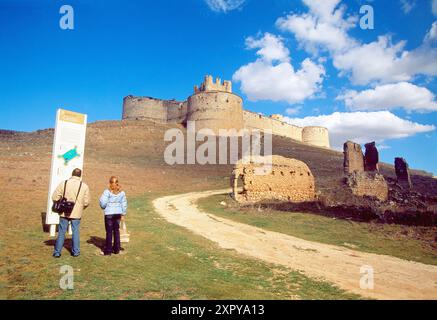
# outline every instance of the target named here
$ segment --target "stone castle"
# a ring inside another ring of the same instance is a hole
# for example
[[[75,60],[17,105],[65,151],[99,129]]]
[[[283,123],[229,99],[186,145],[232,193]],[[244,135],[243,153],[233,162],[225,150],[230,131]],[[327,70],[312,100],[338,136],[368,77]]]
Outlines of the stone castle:
[[[194,93],[185,101],[165,100],[148,97],[138,97],[130,95],[124,98],[122,119],[146,119],[162,123],[170,123],[185,124],[189,121],[195,121],[197,131],[206,127],[217,133],[219,129],[234,129],[238,130],[247,129],[271,130],[273,134],[286,137],[314,146],[326,148],[330,147],[328,130],[324,127],[312,126],[302,128],[285,122],[281,115],[273,115],[269,117],[243,109],[243,103],[242,98],[232,92],[232,83],[228,81],[222,81],[218,78],[214,82],[212,76],[208,75],[200,86],[194,86]]]

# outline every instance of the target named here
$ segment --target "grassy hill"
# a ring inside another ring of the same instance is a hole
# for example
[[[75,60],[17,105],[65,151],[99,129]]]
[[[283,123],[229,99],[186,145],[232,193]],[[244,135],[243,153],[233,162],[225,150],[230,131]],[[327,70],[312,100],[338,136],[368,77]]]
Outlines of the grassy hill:
[[[2,187],[0,241],[0,298],[109,298],[113,299],[144,298],[281,298],[285,299],[304,298],[356,298],[326,283],[314,280],[295,272],[249,259],[219,248],[214,244],[183,229],[167,224],[151,208],[150,201],[157,196],[200,190],[228,187],[232,165],[166,165],[163,159],[165,130],[175,126],[157,124],[147,121],[99,121],[88,126],[83,180],[91,187],[92,203],[85,213],[81,229],[82,257],[72,259],[64,249],[62,260],[51,259],[53,241],[42,230],[42,221],[46,205],[53,137],[53,129],[26,133],[0,130],[0,180]],[[122,256],[108,259],[98,256],[104,235],[103,217],[97,201],[111,175],[117,175],[129,198],[128,228],[132,231],[132,239]],[[317,189],[327,194],[341,194],[342,153],[308,146],[285,138],[273,137],[273,153],[302,160],[308,164],[316,178]],[[412,179],[417,191],[429,194],[437,193],[437,181],[425,173],[417,171]],[[75,272],[75,290],[68,292],[59,289],[59,267],[64,264],[73,265]],[[382,165],[382,172],[388,177],[395,175],[391,165]]]

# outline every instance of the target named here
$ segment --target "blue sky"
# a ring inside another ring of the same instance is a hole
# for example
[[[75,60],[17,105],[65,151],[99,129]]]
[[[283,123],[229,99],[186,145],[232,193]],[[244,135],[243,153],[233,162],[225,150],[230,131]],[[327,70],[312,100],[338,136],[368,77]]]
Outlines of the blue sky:
[[[60,107],[87,113],[90,121],[120,119],[123,96],[130,94],[184,100],[207,73],[233,81],[235,92],[243,97],[245,108],[266,114],[280,113],[287,117],[287,121],[301,125],[325,125],[331,130],[331,143],[338,148],[347,138],[362,143],[373,140],[379,143],[382,161],[392,163],[395,156],[404,156],[412,167],[427,170],[437,175],[437,103],[435,97],[437,84],[437,1],[427,0],[322,0],[225,0],[106,1],[0,0],[0,128],[27,131],[53,127],[55,110]],[[74,8],[74,30],[61,30],[59,8],[66,3]],[[371,5],[374,11],[374,30],[360,29],[360,9],[361,5]]]

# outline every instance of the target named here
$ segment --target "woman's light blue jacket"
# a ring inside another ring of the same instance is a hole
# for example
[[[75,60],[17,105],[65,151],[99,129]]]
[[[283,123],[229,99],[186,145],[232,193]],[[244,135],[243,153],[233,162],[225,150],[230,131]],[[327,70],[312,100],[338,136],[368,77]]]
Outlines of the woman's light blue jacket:
[[[112,215],[117,214],[126,215],[127,209],[127,199],[124,190],[117,194],[114,194],[107,189],[106,189],[100,198],[100,206],[104,211],[104,215]]]

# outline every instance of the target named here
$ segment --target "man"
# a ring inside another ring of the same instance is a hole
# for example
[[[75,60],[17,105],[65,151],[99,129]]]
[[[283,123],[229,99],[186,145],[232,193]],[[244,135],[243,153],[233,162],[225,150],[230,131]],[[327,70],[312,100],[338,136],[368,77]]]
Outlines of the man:
[[[71,222],[73,234],[72,237],[72,256],[77,258],[80,254],[80,237],[79,228],[83,210],[89,206],[90,199],[89,188],[85,183],[81,182],[82,171],[77,168],[72,171],[72,177],[67,181],[65,193],[65,198],[69,201],[75,202],[73,210],[69,215],[64,214],[60,215],[60,222],[58,228],[58,237],[56,241],[54,250],[53,257],[58,258],[61,256],[61,251],[63,247],[65,238],[65,234],[67,231],[69,222]],[[62,181],[57,187],[52,196],[52,201],[57,201],[61,199],[64,193],[65,181]]]

